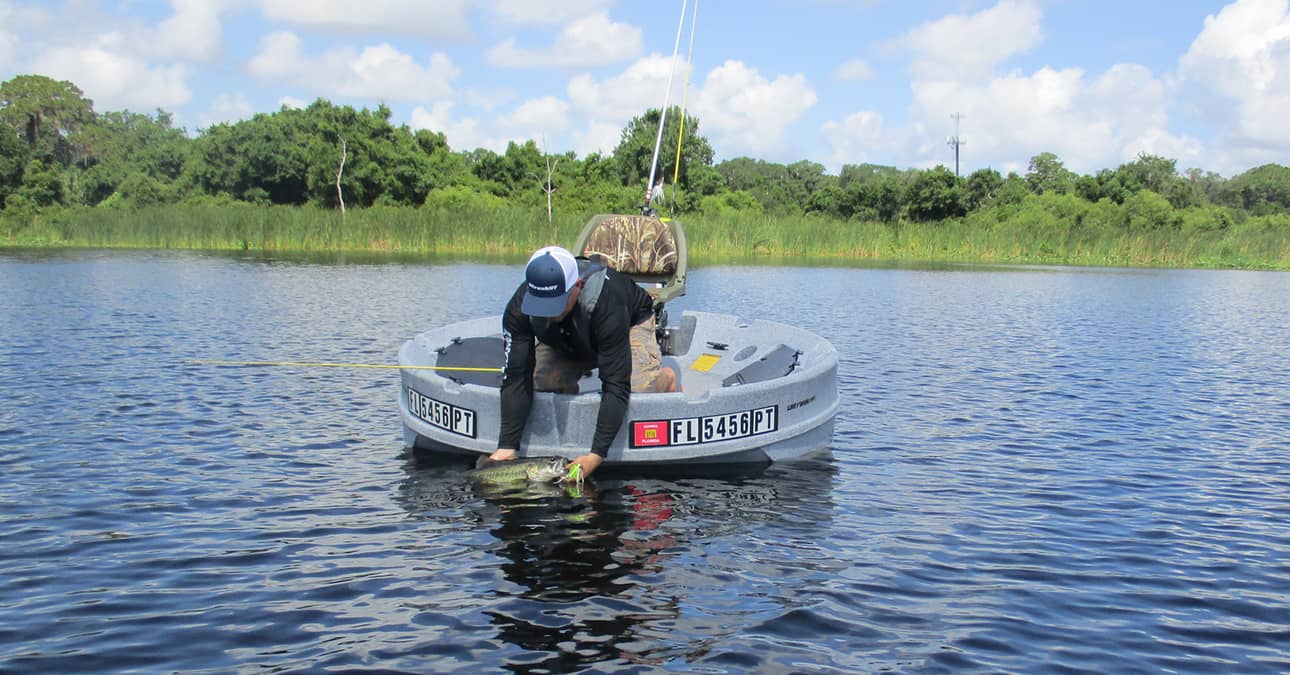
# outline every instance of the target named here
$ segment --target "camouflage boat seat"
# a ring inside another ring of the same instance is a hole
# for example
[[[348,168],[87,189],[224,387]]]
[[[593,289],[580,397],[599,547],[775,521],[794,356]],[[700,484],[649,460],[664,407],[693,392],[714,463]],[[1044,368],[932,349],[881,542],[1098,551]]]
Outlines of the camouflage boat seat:
[[[616,271],[630,276],[647,290],[660,305],[683,294],[687,262],[685,238],[680,223],[674,220],[663,220],[657,217],[637,215],[597,215],[592,218],[582,230],[575,248],[576,254],[599,259]]]

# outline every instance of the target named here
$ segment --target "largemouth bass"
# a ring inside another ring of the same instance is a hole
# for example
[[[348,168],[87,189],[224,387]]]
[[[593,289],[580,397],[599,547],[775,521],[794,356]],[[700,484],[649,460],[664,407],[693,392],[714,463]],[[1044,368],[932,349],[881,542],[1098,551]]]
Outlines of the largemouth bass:
[[[489,461],[484,465],[468,471],[467,475],[474,480],[485,484],[498,485],[527,481],[531,483],[562,483],[570,474],[565,468],[566,460],[558,456],[498,461]]]

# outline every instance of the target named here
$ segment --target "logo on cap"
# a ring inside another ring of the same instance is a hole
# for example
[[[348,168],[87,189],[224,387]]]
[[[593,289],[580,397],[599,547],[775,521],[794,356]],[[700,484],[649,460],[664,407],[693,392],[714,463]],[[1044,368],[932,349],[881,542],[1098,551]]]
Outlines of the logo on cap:
[[[526,269],[527,290],[521,305],[521,311],[531,316],[548,317],[556,317],[563,313],[569,291],[576,285],[578,278],[577,263],[573,255],[563,248],[553,246],[540,249],[531,257]]]

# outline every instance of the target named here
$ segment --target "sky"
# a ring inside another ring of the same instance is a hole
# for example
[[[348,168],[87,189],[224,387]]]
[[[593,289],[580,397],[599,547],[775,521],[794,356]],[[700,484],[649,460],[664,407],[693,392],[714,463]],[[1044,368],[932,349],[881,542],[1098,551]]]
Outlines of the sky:
[[[1229,176],[1269,162],[1290,165],[1290,0],[698,0],[631,0],[0,0],[0,82],[25,73],[74,82],[98,111],[169,112],[188,133],[317,100],[370,109],[387,104],[395,124],[443,132],[453,150],[504,149],[509,141],[535,140],[548,153],[611,153],[625,124],[649,108],[683,104],[720,160],[746,156],[782,164],[810,159],[835,174],[845,164],[875,163],[913,169],[955,165],[949,138],[958,135],[961,173],[987,167],[1024,173],[1032,156],[1050,151],[1080,174],[1115,167],[1144,153],[1176,159],[1179,170],[1195,167]]]

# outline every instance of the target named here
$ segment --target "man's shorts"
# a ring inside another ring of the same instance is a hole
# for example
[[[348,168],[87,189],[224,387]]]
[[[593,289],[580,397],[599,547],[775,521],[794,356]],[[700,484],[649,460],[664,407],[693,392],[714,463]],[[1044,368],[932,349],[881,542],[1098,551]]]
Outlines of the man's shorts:
[[[578,380],[598,366],[595,358],[583,359],[570,358],[550,347],[539,342],[535,352],[534,386],[536,391],[576,394],[578,390]],[[661,352],[655,334],[655,317],[651,317],[631,329],[630,340],[632,359],[631,391],[636,393],[655,392],[661,369]]]

